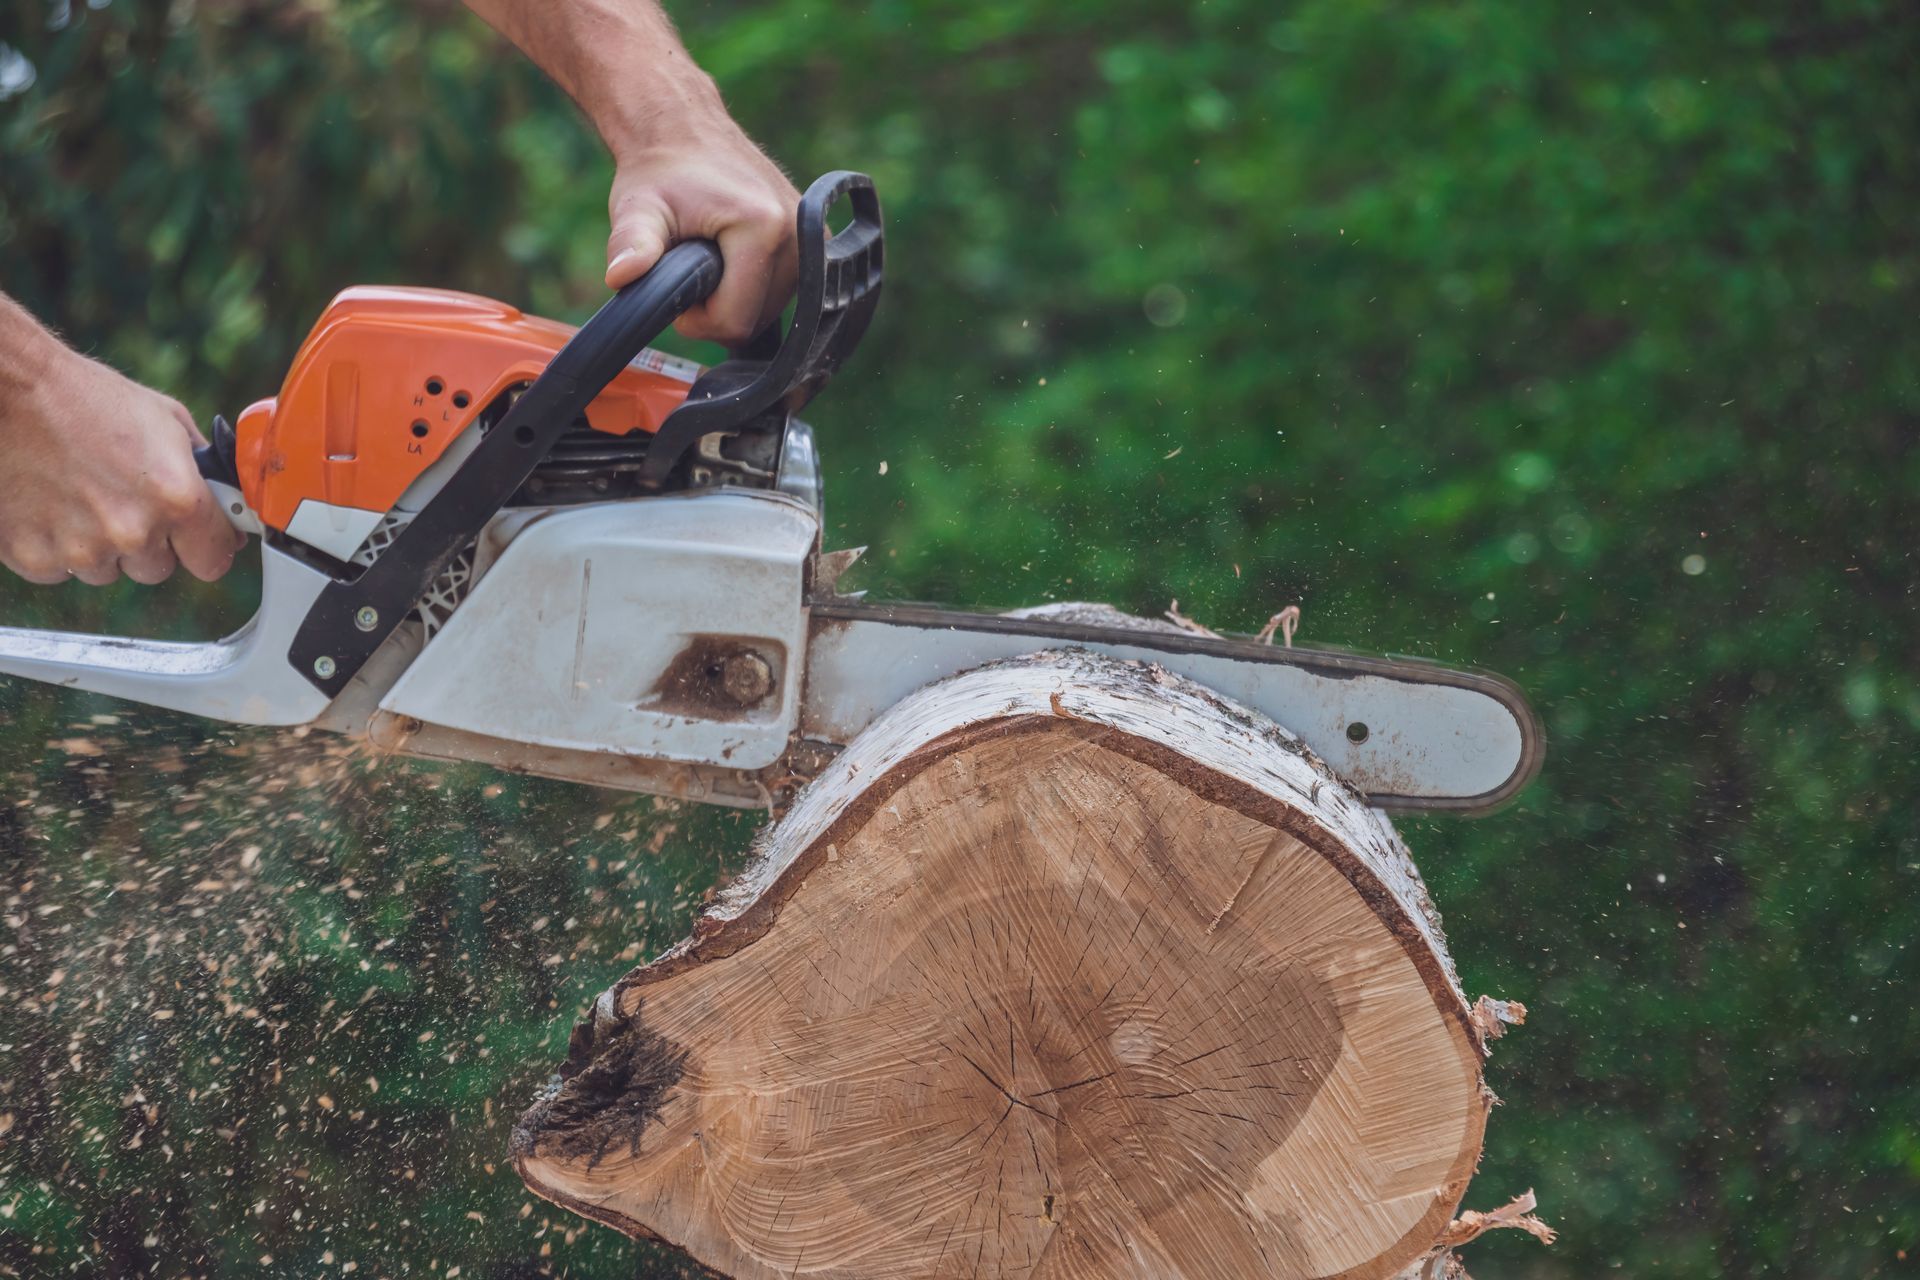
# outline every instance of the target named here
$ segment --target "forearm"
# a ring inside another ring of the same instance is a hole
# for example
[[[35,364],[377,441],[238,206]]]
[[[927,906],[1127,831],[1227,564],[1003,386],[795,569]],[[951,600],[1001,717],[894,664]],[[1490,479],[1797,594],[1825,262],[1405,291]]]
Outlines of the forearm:
[[[639,154],[659,145],[663,139],[711,123],[730,123],[713,81],[689,57],[672,24],[656,0],[464,0],[468,7],[523,51],[580,106],[616,158]]]
[[[614,158],[606,285],[621,289],[647,273],[671,244],[695,237],[716,242],[724,259],[723,276],[711,296],[682,315],[676,325],[685,336],[735,344],[753,336],[778,315],[792,291],[797,268],[795,210],[799,197],[791,182],[730,117],[712,80],[693,63],[657,0],[465,0],[467,6],[516,45],[575,100],[605,141]]]

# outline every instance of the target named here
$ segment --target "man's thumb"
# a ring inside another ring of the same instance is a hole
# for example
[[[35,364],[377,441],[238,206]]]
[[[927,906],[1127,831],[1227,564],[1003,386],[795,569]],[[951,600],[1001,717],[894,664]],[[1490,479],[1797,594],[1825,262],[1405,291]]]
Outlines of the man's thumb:
[[[639,278],[653,268],[668,246],[671,235],[663,217],[652,213],[631,215],[615,226],[609,241],[609,257],[605,280],[610,288],[619,288]]]

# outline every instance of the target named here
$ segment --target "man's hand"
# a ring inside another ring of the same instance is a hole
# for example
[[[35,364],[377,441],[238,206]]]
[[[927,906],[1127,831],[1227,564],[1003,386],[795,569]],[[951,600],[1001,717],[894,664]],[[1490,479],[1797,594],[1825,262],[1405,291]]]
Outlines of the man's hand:
[[[784,175],[731,119],[711,79],[693,64],[656,0],[465,0],[470,8],[519,47],[578,102],[616,158],[616,172],[610,199],[611,224],[606,281],[615,288],[642,276],[674,242],[694,238],[713,239],[724,257],[723,279],[710,299],[683,316],[676,327],[686,336],[732,344],[743,342],[780,313],[790,297],[797,269],[795,217],[800,195]]]
[[[6,459],[0,491],[0,562],[29,581],[51,585],[73,577],[94,585],[110,585],[122,573],[141,584],[163,582],[179,564],[204,581],[224,575],[244,540],[228,523],[194,465],[191,451],[202,439],[183,405],[63,346],[54,345],[0,407],[0,450]]]
[[[791,183],[729,119],[724,130],[688,140],[682,148],[639,152],[619,159],[610,199],[612,227],[606,281],[617,288],[641,277],[674,242],[702,237],[717,242],[725,263],[721,284],[706,302],[684,314],[675,327],[687,337],[737,345],[752,336],[778,315],[794,289],[797,266],[795,215],[800,196]]]

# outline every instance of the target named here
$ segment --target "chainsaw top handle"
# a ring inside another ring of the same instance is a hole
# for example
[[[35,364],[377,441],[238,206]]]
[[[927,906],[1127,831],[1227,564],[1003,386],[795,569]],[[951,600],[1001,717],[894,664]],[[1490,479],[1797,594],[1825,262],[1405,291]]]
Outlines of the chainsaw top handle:
[[[373,563],[351,579],[334,579],[317,596],[290,645],[287,658],[300,674],[330,698],[338,695],[442,572],[522,486],[558,438],[607,384],[683,312],[708,297],[719,283],[724,265],[716,245],[697,239],[672,246],[646,275],[619,290],[563,347],[427,503]]]

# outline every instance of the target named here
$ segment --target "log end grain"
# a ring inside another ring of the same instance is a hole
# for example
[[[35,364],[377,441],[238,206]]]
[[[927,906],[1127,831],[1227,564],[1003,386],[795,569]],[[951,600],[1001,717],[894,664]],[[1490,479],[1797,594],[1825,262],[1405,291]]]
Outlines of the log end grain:
[[[721,1274],[742,1277],[1389,1277],[1428,1252],[1446,1229],[1478,1158],[1490,1099],[1480,1077],[1485,1040],[1456,981],[1425,889],[1393,830],[1284,731],[1154,668],[1067,652],[999,664],[935,685],[894,708],[834,762],[762,842],[755,865],[681,946],[621,979],[576,1032],[566,1068],[515,1130],[515,1165],[539,1194],[630,1233],[672,1242]]]

